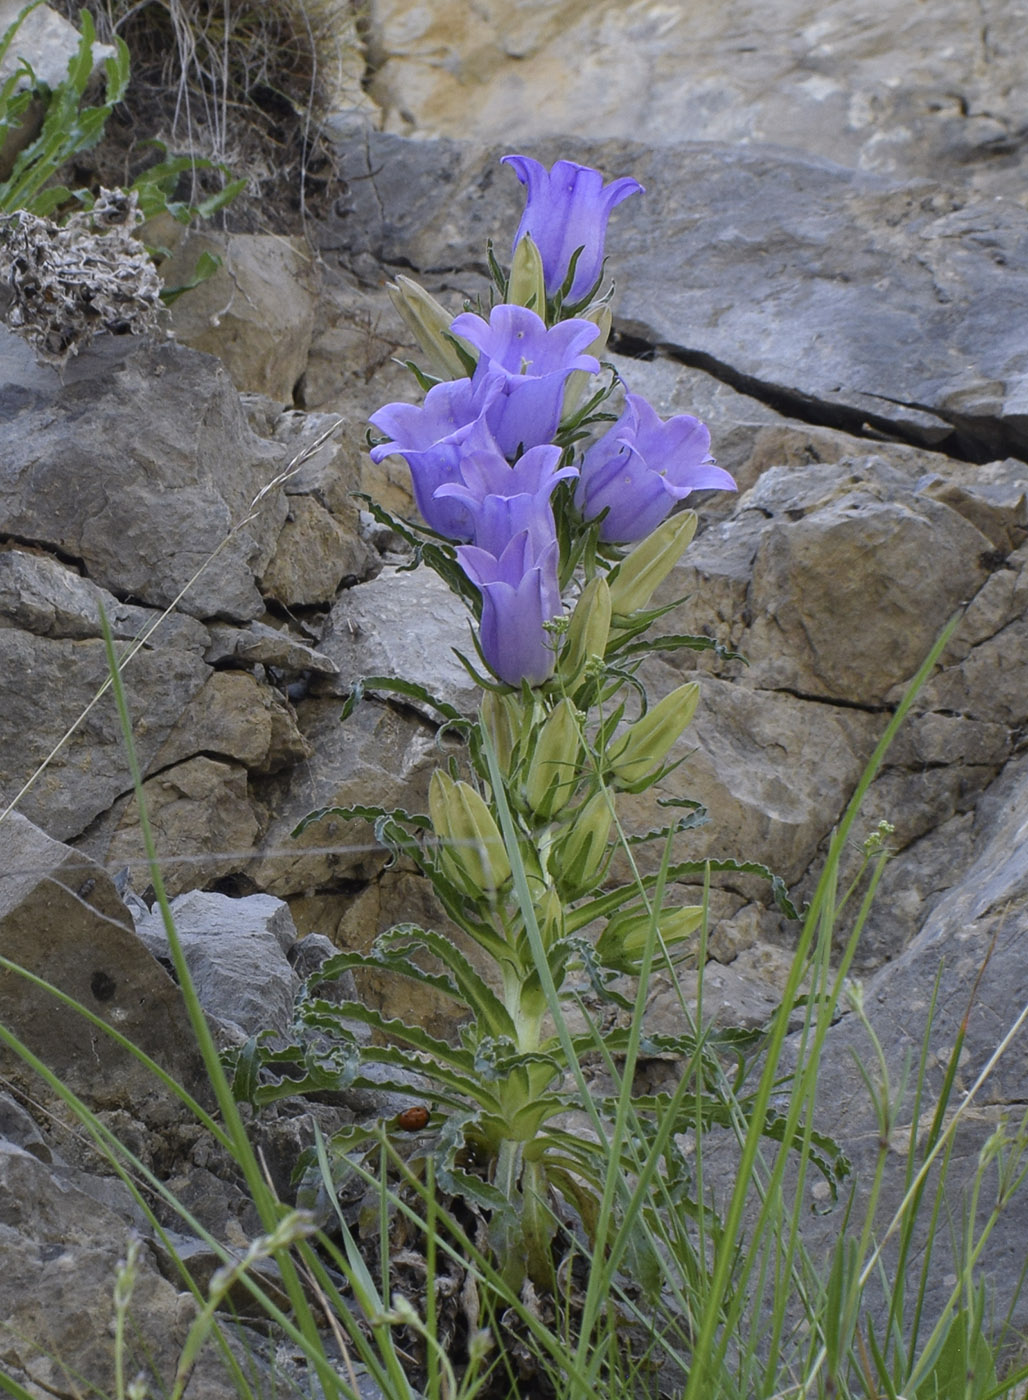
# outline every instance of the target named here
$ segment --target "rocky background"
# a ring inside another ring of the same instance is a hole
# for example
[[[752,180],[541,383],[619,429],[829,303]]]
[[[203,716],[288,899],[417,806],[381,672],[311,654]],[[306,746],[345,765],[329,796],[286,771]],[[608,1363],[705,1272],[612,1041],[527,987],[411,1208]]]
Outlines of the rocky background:
[[[295,843],[288,833],[312,807],[368,801],[418,806],[437,755],[427,716],[372,698],[341,727],[341,700],[358,675],[400,673],[465,706],[474,699],[449,648],[466,645],[466,622],[432,574],[401,572],[397,542],[361,515],[355,489],[409,510],[404,471],[371,465],[363,451],[366,414],[416,389],[396,362],[412,355],[383,290],[397,271],[415,276],[455,309],[484,285],[486,239],[505,252],[522,200],[502,153],[572,158],[641,180],[647,193],[616,211],[608,241],[619,371],[662,411],[701,415],[740,494],[700,502],[701,531],[666,588],[671,631],[706,631],[749,662],[703,663],[703,701],[669,790],[703,800],[713,818],[682,853],[758,859],[783,875],[797,903],[811,894],[829,839],[899,698],[950,615],[962,623],[866,800],[859,837],[887,818],[894,852],[857,957],[867,1006],[895,1075],[920,1048],[936,976],[940,982],[928,1073],[935,1083],[970,1003],[961,1093],[1028,1002],[1028,764],[1022,743],[1028,707],[1028,224],[1024,0],[848,0],[847,4],[554,0],[371,0],[359,29],[341,4],[322,35],[342,75],[321,115],[339,196],[296,235],[201,231],[175,256],[186,269],[204,246],[224,256],[222,271],[174,307],[171,339],[101,338],[60,373],[0,329],[0,801],[0,953],[63,987],[198,1089],[196,1057],[161,944],[101,638],[101,605],[117,637],[158,849],[204,998],[226,1043],[287,1019],[299,978],[331,945],[362,946],[397,917],[434,918],[421,887],[385,864],[366,827],[322,824]],[[73,1394],[65,1363],[109,1386],[111,1287],[140,1212],[69,1127],[53,1092],[0,1049],[0,1362],[35,1395]],[[223,1241],[241,1245],[254,1226],[241,1193],[171,1099],[99,1034],[9,973],[0,971],[0,1020],[42,1056]],[[757,883],[721,880],[704,1003],[721,1023],[758,1024],[773,1007],[795,934]],[[853,1056],[868,1058],[867,1039],[844,1015],[823,1062],[824,1126],[843,1138],[858,1169],[873,1158],[877,1135]],[[156,1364],[168,1359],[191,1314],[181,1279],[154,1240],[142,1258],[135,1312]],[[979,1095],[953,1171],[954,1202],[985,1138],[1028,1099],[1028,1040],[1021,1034]],[[987,1263],[1000,1298],[1028,1255],[1028,1208],[1015,1201]],[[302,1116],[263,1130],[281,1181],[306,1129]],[[654,695],[679,682],[679,655],[648,669]],[[655,1028],[675,1013],[659,977],[650,998]],[[812,1246],[839,1229],[830,1213],[809,1225]],[[439,1004],[411,1005],[402,1008],[445,1030]],[[211,1361],[204,1396],[229,1393]],[[390,1006],[391,987],[367,984],[361,991]]]

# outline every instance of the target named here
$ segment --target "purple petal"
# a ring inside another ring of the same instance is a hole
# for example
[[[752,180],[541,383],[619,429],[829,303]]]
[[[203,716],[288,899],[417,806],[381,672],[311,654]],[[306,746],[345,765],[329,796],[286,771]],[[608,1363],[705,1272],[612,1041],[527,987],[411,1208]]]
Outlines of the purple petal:
[[[575,302],[589,293],[601,276],[607,223],[614,206],[644,188],[632,177],[622,177],[605,186],[600,171],[565,160],[558,160],[549,171],[535,159],[521,155],[504,156],[527,191],[526,206],[514,240],[514,247],[525,234],[530,234],[541,252],[547,294],[552,296],[566,280],[574,252],[581,249],[568,299]]]

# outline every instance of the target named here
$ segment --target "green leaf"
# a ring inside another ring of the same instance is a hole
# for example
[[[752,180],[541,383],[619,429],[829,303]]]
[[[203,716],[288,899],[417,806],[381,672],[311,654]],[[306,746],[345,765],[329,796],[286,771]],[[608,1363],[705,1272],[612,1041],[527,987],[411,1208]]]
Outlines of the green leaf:
[[[212,276],[222,265],[223,261],[221,257],[206,250],[200,254],[195,265],[192,277],[184,283],[179,283],[172,287],[164,286],[161,291],[160,296],[164,304],[170,306],[183,294],[194,289]]]
[[[359,678],[353,681],[340,720],[348,719],[368,691],[382,691],[416,701],[432,709],[450,723],[452,727],[464,730],[470,729],[472,722],[453,705],[435,696],[423,685],[398,677],[374,675]]]

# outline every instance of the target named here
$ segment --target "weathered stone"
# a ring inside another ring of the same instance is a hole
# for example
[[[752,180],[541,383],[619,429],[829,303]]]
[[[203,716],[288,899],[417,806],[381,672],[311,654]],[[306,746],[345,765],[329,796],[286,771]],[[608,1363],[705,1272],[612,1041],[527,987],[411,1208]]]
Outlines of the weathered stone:
[[[6,801],[12,801],[30,779],[36,779],[17,804],[22,812],[61,840],[76,836],[132,786],[111,690],[91,704],[109,676],[105,648],[99,640],[46,639],[15,629],[0,629],[0,788]],[[129,710],[136,728],[136,748],[145,772],[188,705],[206,683],[207,671],[199,655],[170,648],[156,651],[143,648],[122,672]]]
[[[211,644],[205,654],[205,659],[212,667],[233,659],[245,666],[262,666],[299,676],[309,672],[333,676],[337,669],[333,662],[287,630],[271,626],[264,622],[252,622],[244,628],[214,622],[210,628]]]
[[[288,608],[305,608],[331,605],[345,581],[356,582],[365,571],[369,555],[367,548],[357,536],[349,534],[324,507],[311,497],[294,494],[289,497],[288,512],[276,550],[259,582],[263,595]]]
[[[267,566],[285,514],[284,498],[274,491],[253,511],[253,501],[281,467],[280,451],[249,433],[237,398],[224,372],[196,353],[171,343],[140,346],[130,338],[107,337],[70,363],[62,380],[53,369],[26,363],[27,348],[0,327],[0,409],[6,421],[4,462],[0,476],[0,508],[6,533],[80,562],[87,576],[104,588],[162,608],[187,589],[180,605],[187,613],[245,621],[259,615],[263,606],[253,578]]]
[[[947,1200],[959,1200],[975,1172],[982,1143],[1006,1119],[1013,1129],[1023,1116],[1028,1044],[1023,1032],[1012,1041],[973,1103],[965,1098],[991,1055],[1028,1003],[1028,967],[1024,955],[1024,919],[1028,885],[1028,860],[1022,834],[1028,817],[1028,770],[1023,756],[1012,763],[979,803],[974,829],[955,883],[936,903],[921,931],[903,954],[863,984],[865,1012],[880,1039],[893,1086],[909,1081],[897,1113],[880,1205],[880,1231],[908,1187],[905,1174],[913,1085],[906,1067],[911,1059],[917,1064],[925,1035],[929,1040],[924,1104],[934,1107],[949,1056],[966,1015],[966,1032],[948,1115],[961,1107],[963,1121],[948,1168]],[[859,1203],[866,1200],[877,1150],[876,1117],[860,1078],[853,1073],[853,1054],[866,1063],[871,1048],[855,1016],[847,1015],[829,1034],[818,1064],[818,1122],[828,1127],[854,1161]],[[1011,1300],[1028,1248],[1028,1218],[1015,1204],[1005,1215],[979,1263],[998,1299]],[[950,1234],[944,1223],[936,1245],[940,1267],[927,1273],[926,1314],[934,1316],[950,1290]],[[804,1232],[808,1247],[831,1248],[838,1234],[837,1213],[805,1216]],[[1015,1330],[1024,1329],[1028,1306],[1022,1296],[1009,1322]],[[929,1029],[929,1007],[939,977],[935,1020]],[[992,1174],[983,1199],[992,1200]]]
[[[372,824],[362,821],[342,821],[332,816],[311,825],[297,839],[290,834],[300,821],[317,808],[367,805],[426,810],[428,776],[444,755],[436,751],[434,729],[396,708],[369,699],[341,724],[339,699],[307,699],[297,705],[299,726],[317,759],[270,778],[260,785],[259,795],[273,815],[259,850],[245,871],[260,889],[284,897],[340,888],[348,882],[367,880],[381,868],[387,852],[374,840]]]
[[[48,836],[15,812],[0,825],[0,945],[6,958],[76,1000],[100,1020],[136,1044],[195,1092],[202,1071],[186,1014],[175,985],[135,936],[131,918],[102,868]],[[177,1103],[162,1083],[102,1030],[43,990],[31,985],[12,971],[0,973],[0,1020],[94,1109],[130,1106],[136,1118],[162,1120]],[[5,1047],[0,1053],[4,1076],[34,1098],[50,1095],[28,1067]]]
[[[165,770],[143,783],[143,794],[166,889],[171,894],[178,894],[240,871],[245,864],[263,826],[248,789],[246,770],[238,765],[198,755]],[[139,889],[146,883],[147,858],[139,824],[138,804],[135,796],[115,805],[83,845],[113,869],[128,866]]]
[[[750,683],[868,705],[880,704],[894,685],[912,676],[951,613],[981,587],[988,575],[989,540],[959,514],[930,500],[885,499],[862,484],[799,519],[775,520],[762,531],[749,595],[753,622],[743,647],[751,661]]]
[[[0,1349],[5,1365],[15,1362],[49,1394],[71,1393],[87,1382],[109,1392],[114,1386],[113,1293],[118,1267],[124,1259],[131,1231],[122,1217],[76,1187],[70,1179],[0,1139],[0,1233],[5,1264],[0,1279]],[[191,1318],[191,1299],[160,1277],[145,1247],[140,1254],[128,1333],[143,1340],[142,1354],[132,1346],[132,1373],[142,1365],[151,1375],[145,1352],[159,1375],[172,1369]]]
[[[201,654],[210,643],[210,632],[197,620],[177,612],[161,612],[126,604],[50,555],[15,546],[0,550],[0,627],[17,627],[43,637],[80,639],[102,637],[101,608],[105,614],[114,640],[144,639],[144,645],[178,646]]]
[[[285,956],[297,937],[287,904],[265,894],[238,899],[194,890],[173,900],[171,907],[177,934],[201,1005],[216,1019],[237,1029],[242,1038],[266,1030],[284,1031],[289,1024],[299,980]],[[137,932],[152,955],[165,959],[169,957],[166,933],[159,909],[137,924]]]
[[[202,690],[192,698],[154,761],[155,766],[165,766],[201,749],[206,756],[235,760],[254,773],[269,773],[288,766],[309,756],[309,750],[298,730],[293,711],[276,692],[247,672],[217,671],[211,673]]]
[[[1019,191],[1023,182],[1019,115],[1024,107],[1024,79],[1018,56],[1026,16],[1022,3],[988,3],[984,10],[967,0],[952,0],[931,12],[886,4],[856,17],[849,8],[786,0],[771,12],[750,0],[708,1],[673,7],[606,0],[525,0],[469,6],[454,0],[427,7],[412,0],[373,0],[369,20],[370,90],[390,131],[465,138],[471,110],[478,140],[505,142],[509,151],[558,133],[582,133],[664,145],[682,139],[792,146],[843,164],[919,178],[939,169],[992,190]]]
[[[331,611],[319,648],[338,666],[338,674],[328,682],[319,682],[319,690],[331,689],[335,694],[345,694],[354,680],[371,675],[401,678],[424,686],[430,695],[469,714],[477,707],[480,691],[454,653],[456,649],[477,662],[469,626],[472,615],[437,574],[423,566],[414,571],[387,567],[374,581],[346,591]],[[404,697],[400,703],[410,703],[438,721],[438,714],[430,707]]]
[[[170,314],[174,335],[182,343],[220,358],[238,390],[263,394],[283,404],[293,405],[295,387],[304,371],[314,325],[317,294],[317,271],[304,240],[268,234],[220,234],[191,232],[160,270],[166,285],[174,286],[191,280],[196,263],[204,254],[218,257],[222,264],[212,276],[173,303]]]
[[[731,858],[764,862],[791,884],[800,878],[821,838],[831,829],[849,798],[885,721],[846,707],[814,705],[787,694],[759,692],[708,676],[702,680],[700,706],[694,719],[668,757],[686,760],[658,785],[657,794],[701,800],[711,814],[710,823],[679,838],[675,859]],[[618,797],[618,810],[627,831],[647,831],[669,820],[654,804],[653,792],[636,797],[626,794]],[[665,694],[673,688],[668,666],[654,660],[644,672],[650,694]],[[660,843],[636,853],[644,864],[660,860]],[[717,877],[735,888],[739,877]],[[754,896],[767,900],[767,887]]]

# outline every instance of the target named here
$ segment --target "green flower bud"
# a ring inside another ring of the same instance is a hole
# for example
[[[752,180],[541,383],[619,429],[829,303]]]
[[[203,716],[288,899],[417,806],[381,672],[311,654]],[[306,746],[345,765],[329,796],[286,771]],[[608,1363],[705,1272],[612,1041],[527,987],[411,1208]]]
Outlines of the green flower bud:
[[[551,885],[536,903],[535,908],[536,916],[544,948],[548,949],[562,936],[564,925],[564,902]]]
[[[569,420],[585,400],[587,392],[596,389],[597,376],[584,370],[575,370],[568,376],[563,405],[562,420]],[[605,351],[612,326],[612,314],[607,303],[593,305],[581,314],[576,319],[590,320],[598,325],[598,337],[584,349],[598,359]]]
[[[524,781],[523,797],[531,811],[544,820],[549,820],[566,805],[574,793],[580,773],[580,725],[577,712],[571,701],[564,697],[552,710],[536,736]]]
[[[617,783],[624,787],[633,787],[657,771],[673,745],[691,721],[698,703],[699,687],[695,681],[677,688],[633,724],[626,733],[614,741],[607,754],[612,775]]]
[[[599,575],[591,580],[582,591],[571,617],[566,643],[561,656],[559,667],[569,686],[576,681],[592,657],[604,658],[609,635],[612,611],[609,586],[605,576]]]
[[[500,769],[505,776],[510,776],[524,712],[518,697],[487,690],[483,696],[480,713],[481,727],[487,733],[495,751]]]
[[[511,875],[511,868],[496,822],[481,796],[464,781],[455,782],[441,769],[433,773],[429,789],[429,809],[435,833],[441,844],[440,862],[447,876],[462,890],[473,897],[494,894]]]
[[[676,564],[693,537],[697,524],[697,517],[694,511],[685,511],[667,519],[628,554],[612,574],[610,584],[612,611],[619,616],[626,616],[647,607],[654,593]]]
[[[568,822],[566,834],[556,843],[549,857],[548,868],[565,898],[574,898],[593,889],[601,879],[607,862],[609,837],[613,818],[610,796],[602,791],[597,793],[572,814]]]
[[[597,953],[604,966],[626,973],[638,973],[643,952],[650,934],[651,915],[644,910],[633,909],[619,913],[611,918],[596,944]],[[657,925],[665,947],[669,950],[687,940],[703,923],[703,906],[676,907],[668,906],[661,909],[657,917]]]
[[[468,370],[454,346],[454,338],[467,350],[473,360],[477,360],[477,352],[469,343],[451,335],[449,328],[455,317],[416,282],[404,276],[398,276],[395,283],[387,284],[387,292],[394,307],[429,361],[429,369],[432,374],[444,380],[454,380],[468,377]]]
[[[506,301],[510,303],[531,308],[542,318],[546,318],[546,300],[545,279],[541,255],[531,235],[527,234],[520,239],[514,252],[509,280]]]

